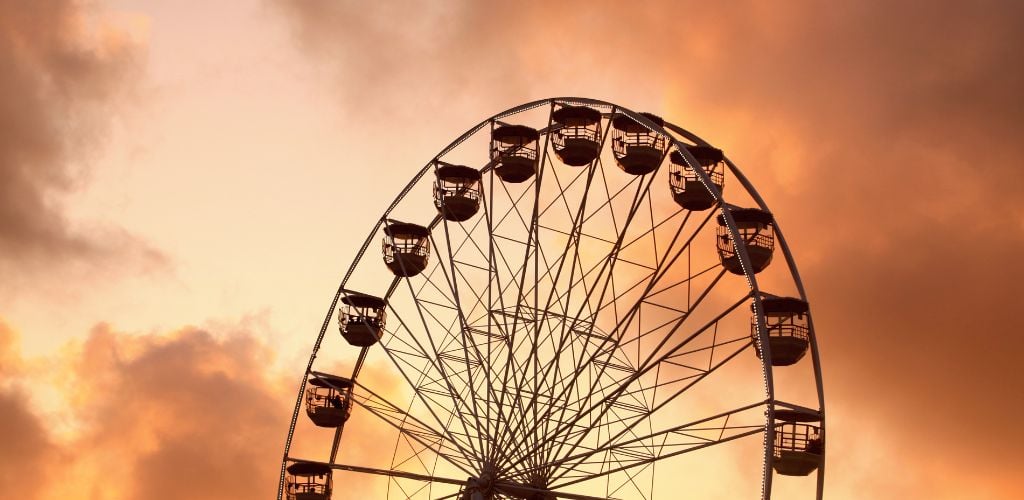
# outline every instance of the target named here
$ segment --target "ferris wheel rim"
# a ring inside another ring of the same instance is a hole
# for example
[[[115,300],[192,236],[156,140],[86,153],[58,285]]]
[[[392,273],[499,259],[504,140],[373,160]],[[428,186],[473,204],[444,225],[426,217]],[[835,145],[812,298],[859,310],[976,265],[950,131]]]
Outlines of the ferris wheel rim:
[[[607,101],[577,97],[555,97],[536,100],[507,109],[484,120],[461,135],[444,148],[419,170],[399,193],[374,225],[364,243],[350,265],[340,283],[310,357],[310,361],[299,388],[299,394],[286,442],[279,492],[279,498],[284,485],[284,470],[290,459],[288,455],[304,392],[312,372],[313,363],[339,300],[356,292],[345,289],[350,277],[360,263],[382,226],[387,226],[389,215],[430,170],[439,166],[443,157],[489,124],[493,124],[506,117],[546,105],[598,106],[629,117],[656,133],[660,133],[670,141],[667,151],[674,151],[686,158],[693,166],[697,163],[676,134],[701,146],[710,146],[709,142],[671,122],[657,123],[640,113]],[[774,423],[773,408],[775,401],[771,362],[762,360],[766,385],[765,464],[765,491],[770,491],[771,474],[768,455]],[[738,249],[739,259],[746,269],[744,274],[750,289],[750,297],[760,321],[759,335],[765,338],[764,317],[760,303],[762,294],[754,272],[750,271],[746,250],[740,245]],[[731,233],[736,234],[737,230],[726,202],[719,189],[701,168],[693,169],[714,197],[721,215]],[[808,300],[789,247],[781,233],[777,220],[775,226],[779,246],[785,257],[801,299]],[[816,339],[813,335],[810,340],[811,355],[818,392],[820,421],[824,430],[824,406],[819,357]],[[731,160],[725,157],[725,164],[762,210],[768,210],[767,205],[753,186]],[[396,276],[384,297],[389,298],[403,278]],[[357,373],[365,357],[367,348],[362,348],[357,365]],[[427,227],[433,229],[443,218],[438,214]],[[493,167],[494,161],[490,161],[480,172],[484,173]],[[332,453],[332,464],[340,435],[339,431]],[[767,342],[763,342],[766,353],[770,353]],[[819,494],[823,468],[819,473]],[[547,137],[549,130],[545,129],[541,132]]]

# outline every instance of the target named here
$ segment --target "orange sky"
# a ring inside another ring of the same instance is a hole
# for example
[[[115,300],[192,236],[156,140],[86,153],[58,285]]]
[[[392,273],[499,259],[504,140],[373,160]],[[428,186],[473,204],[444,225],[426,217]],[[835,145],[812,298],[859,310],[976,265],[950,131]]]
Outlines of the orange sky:
[[[752,180],[782,223],[811,298],[823,361],[830,435],[826,492],[829,498],[1020,498],[1023,432],[1015,425],[1023,405],[1024,381],[1017,368],[1024,354],[1016,287],[1024,277],[1024,169],[1021,53],[1024,14],[1015,2],[933,3],[709,2],[519,2],[494,5],[466,2],[339,2],[252,0],[232,2],[0,1],[0,306],[0,483],[0,490],[31,498],[254,498],[273,489],[294,390],[329,298],[360,241],[401,185],[445,144],[481,119],[519,103],[550,96],[583,95],[659,113],[721,146]]]

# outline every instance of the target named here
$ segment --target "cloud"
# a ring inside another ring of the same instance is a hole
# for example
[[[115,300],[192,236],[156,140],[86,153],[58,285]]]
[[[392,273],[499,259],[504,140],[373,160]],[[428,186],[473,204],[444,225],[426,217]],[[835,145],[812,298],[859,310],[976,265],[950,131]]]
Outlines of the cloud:
[[[3,444],[0,448],[0,491],[17,492],[24,498],[33,499],[39,498],[39,485],[44,484],[51,478],[56,449],[41,421],[30,409],[26,391],[16,380],[23,368],[16,344],[17,340],[15,332],[0,317],[0,440]]]
[[[107,324],[95,326],[71,370],[70,393],[80,398],[75,407],[87,430],[76,447],[126,458],[119,468],[132,473],[121,480],[126,492],[121,498],[253,498],[273,489],[276,466],[272,457],[278,455],[286,424],[287,407],[280,404],[278,383],[264,369],[272,357],[267,348],[248,335],[238,334],[221,339],[204,330],[186,327],[169,335],[132,337],[114,332]]]
[[[144,267],[161,266],[165,258],[156,250],[121,228],[92,225],[85,231],[63,204],[65,197],[86,183],[93,158],[137,79],[144,52],[124,34],[94,19],[95,10],[73,0],[26,2],[4,0],[0,2],[0,59],[5,69],[0,74],[0,279],[27,281],[28,270],[44,271],[72,264],[124,263],[124,257]]]
[[[1024,440],[1017,420],[1024,384],[1016,367],[1024,352],[1016,295],[1024,270],[1015,260],[1024,252],[1024,146],[1018,138],[1024,119],[1019,93],[1024,84],[1019,47],[1024,46],[1024,8],[1018,2],[871,2],[837,4],[796,0],[789,2],[653,2],[638,6],[612,2],[518,3],[482,6],[469,2],[436,3],[428,15],[398,6],[370,7],[354,2],[278,2],[303,49],[332,71],[343,104],[394,131],[393,114],[374,114],[379,108],[402,102],[409,132],[443,112],[450,118],[475,109],[477,119],[509,105],[539,97],[576,93],[636,106],[660,106],[664,115],[723,147],[753,181],[778,216],[804,274],[821,340],[827,404],[837,423],[831,442],[854,454],[861,421],[877,427],[878,441],[891,444],[914,482],[901,491],[924,491],[934,472],[965,469],[997,491],[1014,480],[1023,463],[1014,445]]]
[[[140,334],[121,332],[106,323],[97,324],[82,341],[71,341],[58,353],[40,358],[22,359],[15,332],[0,319],[0,438],[5,443],[0,449],[0,489],[32,499],[85,498],[99,500],[260,498],[276,492],[282,450],[300,373],[280,373],[275,367],[274,353],[248,323],[218,322],[211,330],[187,326],[171,332]],[[358,463],[390,457],[390,449],[379,444],[395,437],[374,427],[365,415],[356,414],[348,427],[342,455]],[[303,450],[329,450],[332,433],[316,429],[301,416],[298,439]],[[375,496],[379,491],[373,477],[337,472],[338,483],[347,493]],[[376,366],[368,365],[363,376],[381,376]],[[325,454],[302,457],[326,460]]]
[[[1024,267],[1011,264],[1024,248],[1018,221],[1024,206],[1024,146],[1013,137],[1024,121],[1024,108],[1012,104],[1024,80],[1024,71],[1009,63],[1024,37],[1018,28],[1022,10],[1017,4],[989,2],[965,8],[935,7],[925,11],[910,4],[831,6],[807,3],[760,14],[761,25],[723,46],[715,70],[686,90],[715,105],[697,105],[701,116],[713,116],[719,108],[742,117],[737,131],[726,130],[735,156],[756,180],[783,223],[797,258],[813,254],[812,264],[802,266],[817,320],[825,366],[827,401],[834,410],[858,413],[882,425],[889,441],[906,450],[921,467],[952,470],[968,461],[974,473],[1010,480],[1023,464],[1013,444],[1024,439],[1014,417],[1023,409],[1020,399],[1007,396],[1024,391],[1013,361],[1024,354],[1014,290],[1024,275]],[[842,430],[856,435],[856,426]]]
[[[266,369],[273,357],[269,349],[246,331],[220,335],[190,326],[167,334],[132,335],[114,331],[108,324],[96,325],[85,341],[46,361],[59,394],[63,394],[68,404],[37,410],[30,407],[30,387],[39,390],[47,377],[31,373],[4,373],[4,385],[21,384],[0,392],[0,431],[4,440],[0,460],[5,465],[0,488],[35,498],[152,499],[203,498],[256,498],[276,489],[278,461],[288,420],[288,398],[282,396],[282,381]],[[51,427],[52,423],[70,420],[76,430],[64,439]],[[11,341],[4,341],[4,359],[19,359]],[[10,339],[13,334],[5,328],[2,339]]]
[[[39,498],[40,485],[46,484],[53,474],[55,448],[50,441],[41,421],[28,408],[26,396],[23,390],[0,389],[0,414],[4,423],[0,428],[0,439],[4,444],[0,449],[0,463],[4,464],[0,476],[0,489],[8,493],[18,492],[18,497],[30,499]]]

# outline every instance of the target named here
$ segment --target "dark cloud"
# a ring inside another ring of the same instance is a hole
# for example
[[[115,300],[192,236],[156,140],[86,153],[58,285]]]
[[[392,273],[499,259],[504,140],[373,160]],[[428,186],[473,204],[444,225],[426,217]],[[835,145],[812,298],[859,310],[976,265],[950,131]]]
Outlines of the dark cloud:
[[[76,229],[76,221],[62,204],[63,197],[87,180],[88,165],[110,126],[119,104],[129,92],[140,68],[141,50],[122,36],[91,25],[87,17],[93,12],[73,0],[50,0],[27,2],[4,0],[0,2],[0,126],[0,278],[8,282],[24,275],[27,267],[53,270],[56,265],[78,262],[93,263],[128,257],[144,266],[159,265],[164,259],[161,254],[125,231],[115,228],[92,228],[87,232]]]
[[[1024,354],[1014,290],[1024,277],[1024,267],[1013,263],[1024,249],[1024,170],[1024,146],[1014,137],[1024,123],[1024,110],[1016,93],[1024,84],[1024,70],[1013,64],[1024,44],[1021,6],[1012,3],[988,2],[969,6],[924,7],[905,3],[845,6],[806,4],[766,15],[763,26],[730,46],[704,84],[728,112],[744,112],[760,123],[743,131],[763,136],[735,140],[733,146],[754,178],[770,181],[764,191],[793,240],[795,254],[815,256],[803,269],[817,316],[830,404],[847,412],[860,412],[885,427],[894,446],[913,449],[920,461],[952,469],[965,459],[1006,482],[1023,464],[1013,443],[1024,441],[1024,434],[1015,423],[1024,386],[1013,365]],[[714,115],[715,107],[702,105],[702,115]]]
[[[404,102],[423,112],[425,102],[472,103],[480,118],[501,107],[541,96],[575,93],[640,106],[665,101],[669,107],[658,111],[720,145],[740,164],[779,216],[804,275],[818,321],[829,408],[877,425],[888,444],[907,451],[899,461],[916,461],[920,470],[955,470],[963,464],[990,483],[1011,484],[1023,464],[1015,447],[1024,437],[1017,421],[1024,385],[1016,367],[1024,355],[1017,292],[1024,269],[1015,259],[1024,252],[1024,148],[1018,136],[1024,127],[1024,70],[1019,63],[1024,42],[1024,6],[1018,2],[798,2],[657,2],[638,5],[615,2],[450,3],[426,17],[398,7],[368,8],[357,2],[278,2],[294,24],[300,45],[338,72],[340,93],[353,110],[370,112],[381,103]],[[857,425],[851,418],[832,442],[856,443]]]
[[[42,488],[52,477],[52,472],[58,464],[54,461],[55,455],[55,448],[50,441],[46,430],[39,419],[28,408],[26,394],[21,390],[0,389],[0,413],[3,425],[0,425],[0,442],[4,443],[0,448],[0,462],[3,466],[0,470],[0,489],[21,498],[32,499],[42,498]]]
[[[46,366],[67,399],[68,406],[51,408],[40,414],[29,407],[29,386],[11,385],[23,380],[44,380],[39,374],[4,372],[0,384],[0,463],[4,464],[0,477],[1,489],[31,498],[117,498],[121,499],[258,498],[276,490],[279,459],[289,417],[289,397],[282,392],[283,382],[266,370],[273,358],[271,351],[249,332],[242,330],[216,334],[190,327],[166,334],[132,335],[113,331],[108,325],[99,324],[79,346],[69,346],[61,356],[46,357]],[[9,329],[0,332],[2,360],[20,360]],[[69,438],[58,440],[52,424],[69,420],[48,415],[69,415],[77,431]]]
[[[30,410],[26,390],[20,384],[22,361],[17,350],[15,333],[0,317],[0,444],[0,465],[0,490],[31,500],[41,498],[41,485],[46,483],[52,476],[50,472],[53,468],[56,450],[42,421]]]
[[[137,334],[118,332],[106,323],[97,324],[83,341],[69,343],[60,353],[39,358],[22,359],[15,332],[0,319],[0,456],[0,489],[29,499],[80,498],[132,500],[255,498],[265,497],[276,491],[281,457],[299,375],[292,372],[283,377],[273,368],[275,354],[246,324],[219,323],[212,331],[191,327],[163,333]],[[387,459],[390,449],[379,444],[395,437],[364,421],[373,418],[361,413],[353,418],[354,429],[347,434],[342,456],[362,464],[367,459]],[[321,450],[329,449],[333,433],[314,428],[303,416],[299,423],[301,448]],[[376,496],[374,479],[339,472],[339,483],[346,493]],[[378,375],[376,366],[367,366],[367,376]]]
[[[265,370],[272,358],[267,348],[246,332],[220,337],[200,329],[186,328],[168,335],[134,337],[112,331],[106,324],[93,329],[74,365],[70,393],[80,396],[76,412],[87,428],[74,447],[85,451],[88,460],[111,450],[124,459],[120,481],[125,488],[121,498],[158,499],[197,498],[253,498],[265,495],[276,487],[277,462],[287,424],[288,405],[282,403],[280,383]]]

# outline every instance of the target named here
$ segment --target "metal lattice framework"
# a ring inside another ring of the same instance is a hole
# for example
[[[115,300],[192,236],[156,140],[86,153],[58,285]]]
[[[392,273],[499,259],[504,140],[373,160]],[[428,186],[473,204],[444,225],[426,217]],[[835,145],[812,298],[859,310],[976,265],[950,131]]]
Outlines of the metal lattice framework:
[[[579,98],[541,99],[489,117],[447,146],[417,173],[380,217],[342,280],[314,344],[304,373],[285,447],[278,498],[284,498],[286,467],[296,463],[327,464],[332,470],[387,477],[389,498],[653,498],[667,477],[685,483],[710,477],[688,477],[682,458],[724,448],[742,456],[756,447],[762,498],[770,498],[777,473],[776,431],[784,424],[775,414],[812,415],[818,434],[824,434],[824,397],[813,325],[809,326],[809,361],[793,367],[773,366],[763,298],[772,296],[753,271],[745,245],[735,245],[744,279],[729,273],[718,260],[719,223],[733,241],[744,241],[731,212],[735,206],[724,201],[723,190],[747,197],[756,207],[769,211],[750,183],[729,159],[723,159],[729,179],[739,185],[720,189],[687,148],[711,145],[672,122],[661,125],[649,117],[605,101]],[[386,465],[346,463],[344,434],[362,431],[349,422],[330,431],[333,437],[329,456],[293,456],[293,438],[298,430],[309,378],[319,376],[338,360],[319,358],[341,298],[369,292],[386,300],[386,323],[380,342],[368,347],[341,346],[340,352],[350,352],[353,414],[361,414],[362,423],[393,431],[396,442]],[[480,213],[459,223],[438,215],[410,221],[407,214],[437,213],[430,204],[431,175],[436,169],[461,162],[481,171]],[[529,122],[539,131],[538,170],[527,182],[504,183],[481,143],[496,126]],[[585,106],[601,111],[600,155],[586,167],[563,165],[551,148],[558,126],[550,116],[560,106]],[[408,221],[429,228],[430,264],[414,277],[393,277],[377,256],[366,254],[400,213]],[[612,118],[626,115],[668,145],[655,172],[631,176],[617,167],[611,153]],[[665,158],[676,150],[716,200],[712,210],[689,211],[672,202]],[[769,278],[781,280],[807,302],[797,268],[776,221],[773,235],[786,262]],[[809,403],[799,404],[776,382],[778,370],[797,370],[806,390],[793,390]],[[806,480],[807,497],[822,497],[824,460],[815,467],[816,481]],[[392,374],[388,382],[361,375],[367,365]]]

